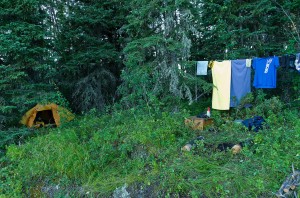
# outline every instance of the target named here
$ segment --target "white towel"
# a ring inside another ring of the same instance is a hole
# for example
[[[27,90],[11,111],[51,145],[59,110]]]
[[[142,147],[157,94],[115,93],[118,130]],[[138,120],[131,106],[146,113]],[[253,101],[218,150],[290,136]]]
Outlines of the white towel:
[[[300,53],[297,53],[296,55],[295,64],[294,62],[296,69],[296,70],[300,72]]]
[[[251,63],[252,59],[246,59],[246,67],[251,67]]]
[[[207,75],[207,73],[208,61],[197,61],[197,68],[196,75]]]

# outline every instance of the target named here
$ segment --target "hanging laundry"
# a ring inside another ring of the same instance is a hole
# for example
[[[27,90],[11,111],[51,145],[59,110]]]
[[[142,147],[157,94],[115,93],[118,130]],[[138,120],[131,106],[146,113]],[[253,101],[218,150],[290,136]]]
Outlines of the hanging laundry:
[[[235,107],[239,104],[241,99],[246,95],[251,92],[251,68],[247,66],[247,61],[246,59],[242,59],[240,60],[232,60],[231,63],[231,80],[230,99],[230,107]]]
[[[251,68],[252,59],[246,59],[246,67],[250,67]]]
[[[197,61],[197,68],[196,75],[207,75],[207,73],[208,61]]]
[[[224,110],[229,110],[230,102],[230,93],[231,73],[231,61],[227,60],[225,61],[220,61],[222,62],[217,61],[213,61],[213,63],[209,65],[212,67],[213,88],[212,101],[212,107],[213,109]]]
[[[295,63],[294,64],[296,68],[297,71],[300,72],[300,53],[297,53],[296,56]]]
[[[255,71],[254,81],[253,86],[257,88],[276,88],[277,68],[278,66],[279,68],[279,60],[277,56],[273,56],[275,57],[259,58],[257,58],[253,59],[252,65]]]
[[[287,55],[284,55],[280,57],[279,58],[279,62],[281,67],[286,68],[294,68],[294,64],[296,57],[295,55],[291,54]]]

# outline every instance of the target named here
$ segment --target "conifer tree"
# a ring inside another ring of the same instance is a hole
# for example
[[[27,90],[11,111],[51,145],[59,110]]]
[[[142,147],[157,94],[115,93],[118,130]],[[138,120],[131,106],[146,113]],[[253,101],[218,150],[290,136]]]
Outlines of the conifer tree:
[[[103,110],[104,106],[112,102],[115,97],[115,89],[119,82],[118,78],[122,64],[121,64],[119,51],[120,50],[118,29],[122,26],[122,22],[124,18],[123,3],[115,0],[111,1],[101,1],[92,0],[88,1],[71,1],[67,2],[66,9],[61,10],[60,16],[59,25],[60,28],[55,43],[55,51],[57,51],[59,76],[58,84],[71,103],[74,109],[80,112],[89,110],[93,108],[99,110]]]
[[[242,0],[236,1],[203,0],[201,20],[201,26],[198,26],[202,36],[199,42],[203,47],[198,52],[198,56],[207,57],[210,59],[224,59],[247,58],[258,56],[267,56],[281,53],[284,47],[285,35],[282,28],[285,24],[285,19],[278,11],[278,6],[272,1],[265,0],[261,1],[246,1]]]
[[[123,95],[127,105],[134,105],[140,101],[149,103],[153,96],[161,99],[170,97],[174,98],[188,98],[191,102],[192,96],[191,91],[185,81],[192,77],[186,71],[190,65],[187,62],[190,56],[191,41],[190,36],[194,33],[194,21],[196,18],[192,10],[197,7],[197,3],[193,3],[185,0],[175,1],[158,0],[146,1],[138,1],[134,0],[130,2],[131,13],[127,18],[128,23],[125,28],[128,35],[128,42],[124,50],[126,67],[122,72],[123,83],[120,90]]]
[[[38,102],[48,102],[56,97],[56,93],[51,78],[54,71],[50,61],[49,63],[49,53],[46,32],[46,28],[43,23],[46,16],[42,8],[42,1],[36,0],[31,1],[19,0],[14,1],[4,0],[0,2],[0,89],[1,93],[0,100],[0,123],[7,123],[12,120],[16,121],[21,117],[25,110]]]

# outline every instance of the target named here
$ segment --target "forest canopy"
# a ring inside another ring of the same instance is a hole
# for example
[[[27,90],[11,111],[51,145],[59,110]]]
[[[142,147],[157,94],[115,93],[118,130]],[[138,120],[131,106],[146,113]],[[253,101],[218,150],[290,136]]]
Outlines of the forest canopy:
[[[15,1],[4,0],[0,1],[0,92],[0,127],[15,125],[21,115],[36,104],[53,102],[70,108],[76,113],[87,112],[93,109],[104,111],[107,106],[118,103],[124,108],[161,101],[168,104],[173,104],[184,100],[190,103],[201,98],[208,98],[212,88],[211,78],[196,78],[195,73],[195,60],[218,60],[248,58],[295,53],[300,51],[300,15],[298,10],[300,2],[295,0],[284,1],[280,0],[239,1],[227,0],[196,0],[192,1],[184,0],[169,1],[165,0],[155,0],[151,1],[135,0],[118,1],[74,0],[65,1],[57,0],[19,0]],[[273,94],[279,95],[285,99],[294,98],[299,94],[299,82],[293,78],[291,73],[280,75],[278,80],[283,82]],[[292,86],[294,90],[285,90],[286,85]]]

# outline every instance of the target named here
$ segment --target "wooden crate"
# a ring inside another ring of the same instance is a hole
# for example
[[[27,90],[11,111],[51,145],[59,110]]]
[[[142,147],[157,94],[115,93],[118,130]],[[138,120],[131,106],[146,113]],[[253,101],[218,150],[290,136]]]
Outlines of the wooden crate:
[[[186,119],[185,120],[185,125],[189,126],[194,130],[203,130],[205,127],[210,125],[213,124],[213,119],[211,118],[199,118],[195,116],[191,116],[193,117],[190,117]]]

